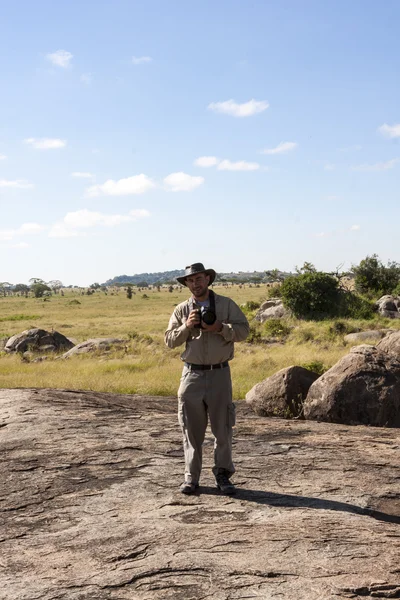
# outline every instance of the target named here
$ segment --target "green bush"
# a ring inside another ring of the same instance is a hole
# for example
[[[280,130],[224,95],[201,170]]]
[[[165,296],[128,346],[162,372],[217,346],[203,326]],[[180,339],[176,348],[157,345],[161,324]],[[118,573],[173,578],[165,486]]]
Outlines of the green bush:
[[[393,295],[398,296],[400,296],[400,282],[393,290],[393,292],[392,290]]]
[[[281,285],[282,300],[285,307],[292,311],[293,315],[298,318],[315,319],[319,319],[337,315],[340,296],[339,284],[337,279],[331,275],[321,272],[306,272],[296,276],[289,276]]]
[[[282,286],[280,285],[275,285],[273,286],[268,288],[267,294],[267,298],[269,299],[274,298],[280,298],[282,295]]]
[[[327,371],[330,367],[329,367],[325,365],[320,361],[312,361],[310,362],[301,364],[300,366],[308,370],[312,371],[320,376]]]
[[[279,319],[270,319],[265,322],[263,328],[264,326],[264,333],[269,337],[274,337],[281,338],[287,336],[291,331],[291,327],[288,326],[283,320]]]
[[[246,342],[249,343],[262,343],[262,338],[261,333],[258,328],[257,329],[254,325],[250,325],[250,329],[248,337],[246,338]]]
[[[373,302],[354,293],[349,291],[341,291],[338,311],[340,316],[357,319],[373,319],[375,311]]]
[[[260,304],[259,302],[251,301],[247,301],[246,303],[242,305],[242,309],[250,311],[258,310],[256,309],[260,308]]]
[[[400,285],[400,264],[393,261],[389,261],[386,267],[375,253],[371,256],[368,256],[360,262],[359,266],[351,266],[355,276],[355,287],[358,292],[364,293],[372,291],[379,295],[391,294],[395,288]]]

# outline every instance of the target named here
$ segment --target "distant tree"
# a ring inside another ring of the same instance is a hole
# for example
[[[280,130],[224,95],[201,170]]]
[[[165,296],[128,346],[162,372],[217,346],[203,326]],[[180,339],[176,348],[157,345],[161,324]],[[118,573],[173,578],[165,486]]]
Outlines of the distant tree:
[[[28,296],[30,289],[28,285],[24,284],[16,284],[14,288],[14,292],[23,294],[26,298]]]
[[[308,262],[304,262],[302,267],[300,267],[300,268],[296,266],[295,269],[296,273],[301,274],[312,273],[316,273],[317,271],[315,267],[312,263]]]
[[[384,265],[376,253],[371,256],[368,256],[360,262],[359,266],[352,266],[352,270],[355,276],[355,287],[357,291],[364,293],[373,292],[377,294],[391,294],[400,283],[400,264],[390,260],[387,265]]]
[[[137,282],[136,285],[139,289],[139,287],[142,288],[148,288],[149,286],[149,284],[145,281],[139,281],[141,282]]]
[[[96,282],[92,284],[89,287],[92,289],[98,289],[102,287],[98,282]]]
[[[272,269],[274,270],[266,271],[265,272],[266,276],[268,281],[273,283],[276,282],[282,282],[284,278],[280,273],[278,269]]]
[[[62,282],[59,280],[52,280],[48,282],[47,283],[47,284],[51,289],[54,293],[58,293],[59,291],[63,286]]]
[[[168,292],[172,293],[173,291],[173,287],[171,284],[168,288]]]
[[[0,282],[0,293],[1,293],[5,296],[6,296],[11,292],[12,288],[13,287],[11,283],[7,282]]]
[[[43,279],[34,277],[35,278],[30,278],[29,281],[30,284],[33,285],[37,283],[45,284],[45,281]]]
[[[127,295],[127,297],[128,299],[132,299],[132,285],[130,284],[129,283],[126,289]]]
[[[41,298],[44,296],[45,292],[50,292],[51,294],[51,290],[49,286],[48,287],[45,283],[41,283],[37,282],[39,283],[34,283],[30,288],[33,293],[35,298]]]

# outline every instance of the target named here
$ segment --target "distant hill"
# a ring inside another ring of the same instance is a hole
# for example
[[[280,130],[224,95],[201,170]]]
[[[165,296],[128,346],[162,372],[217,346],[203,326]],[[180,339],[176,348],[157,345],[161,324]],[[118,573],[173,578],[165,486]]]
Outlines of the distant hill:
[[[107,286],[131,284],[136,285],[145,282],[150,285],[161,285],[166,283],[175,282],[177,277],[184,275],[184,270],[169,271],[153,273],[143,273],[132,275],[120,275],[106,281],[103,285]],[[265,271],[218,273],[216,281],[221,281],[243,283],[265,283],[274,281],[282,280],[292,274],[276,270],[271,271]]]

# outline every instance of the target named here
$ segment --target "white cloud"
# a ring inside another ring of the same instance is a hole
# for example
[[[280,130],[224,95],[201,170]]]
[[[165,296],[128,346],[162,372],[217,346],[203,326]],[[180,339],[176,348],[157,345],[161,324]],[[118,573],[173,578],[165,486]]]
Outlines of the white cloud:
[[[218,170],[239,171],[252,171],[257,170],[261,167],[258,163],[242,161],[233,162],[227,159],[220,162],[218,166]]]
[[[76,237],[80,234],[75,230],[69,229],[64,223],[60,222],[59,223],[55,223],[51,228],[49,232],[49,237],[58,238],[65,238]]]
[[[152,62],[152,58],[148,56],[143,56],[139,57],[133,56],[132,58],[132,62],[134,65],[138,65]]]
[[[27,182],[23,180],[0,180],[0,188],[4,188],[25,189],[32,189],[34,186],[34,184]]]
[[[62,221],[54,224],[49,233],[49,237],[65,238],[70,237],[74,237],[81,235],[80,230],[88,229],[99,226],[113,227],[125,223],[138,221],[136,220],[150,216],[150,213],[144,209],[137,209],[129,211],[127,215],[113,214],[109,215],[94,211],[90,211],[86,208],[78,211],[67,213]]]
[[[65,147],[67,144],[66,140],[59,139],[55,138],[28,138],[23,141],[27,144],[30,145],[36,149],[56,149]]]
[[[294,142],[281,142],[275,148],[267,149],[262,150],[262,153],[267,155],[271,155],[282,154],[289,152],[297,148],[298,144]]]
[[[399,158],[395,158],[388,161],[374,164],[370,164],[356,165],[351,167],[351,170],[355,171],[372,172],[388,170],[393,168],[400,160]]]
[[[80,76],[80,81],[85,84],[89,86],[92,82],[93,78],[91,74],[89,73],[85,73]]]
[[[396,138],[400,137],[400,124],[395,124],[391,126],[385,123],[385,124],[379,127],[378,130],[380,133],[386,137],[392,138]]]
[[[335,164],[331,163],[326,163],[324,166],[324,170],[327,171],[331,171],[335,170],[336,166]]]
[[[30,244],[29,244],[25,242],[18,242],[20,243],[16,243],[9,246],[10,248],[23,249],[30,247]]]
[[[47,54],[46,58],[56,66],[63,67],[61,68],[66,68],[70,67],[70,63],[73,57],[73,56],[70,52],[63,50],[59,50],[55,52]]]
[[[195,160],[193,164],[196,166],[203,167],[210,167],[214,166],[218,164],[219,160],[217,157],[213,156],[203,156],[196,159]]]
[[[16,229],[0,230],[0,241],[6,241],[13,240],[15,237],[39,233],[45,229],[44,227],[36,223],[23,223],[20,227]]]
[[[0,230],[0,241],[7,241],[12,240],[15,234],[15,230]]]
[[[356,231],[360,230],[360,225],[352,225],[350,228],[351,231]]]
[[[177,172],[171,174],[164,178],[164,183],[168,190],[173,192],[184,191],[191,191],[203,184],[205,180],[201,177],[192,176],[182,172]]]
[[[155,183],[150,178],[144,174],[140,174],[115,181],[111,179],[102,184],[93,185],[86,190],[86,197],[93,197],[101,195],[117,196],[142,194],[155,187]]]
[[[268,101],[258,101],[254,99],[241,104],[237,103],[232,99],[222,102],[213,102],[208,105],[208,109],[218,113],[230,115],[236,117],[248,117],[262,112],[269,107]]]
[[[90,179],[94,177],[93,176],[91,173],[87,172],[75,172],[71,173],[71,176],[75,178],[86,178]]]
[[[16,230],[18,235],[23,235],[27,234],[38,233],[44,229],[44,226],[40,225],[36,223],[29,222],[22,225]]]
[[[0,160],[6,160],[7,158],[7,156],[2,154],[0,154]]]
[[[326,237],[326,233],[325,232],[321,232],[317,234],[315,234],[315,237]]]

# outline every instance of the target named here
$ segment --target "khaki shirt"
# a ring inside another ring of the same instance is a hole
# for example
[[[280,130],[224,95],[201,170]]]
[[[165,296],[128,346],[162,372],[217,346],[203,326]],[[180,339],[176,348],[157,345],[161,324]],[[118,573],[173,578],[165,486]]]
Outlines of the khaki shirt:
[[[182,360],[194,364],[218,364],[232,359],[234,354],[234,342],[244,341],[249,333],[249,325],[246,317],[235,302],[229,298],[215,294],[215,307],[217,319],[223,323],[223,328],[221,332],[207,332],[201,329],[190,329],[184,325],[192,308],[192,300],[189,299],[179,304],[175,309],[170,319],[168,327],[165,333],[165,342],[168,347],[175,348],[186,342],[185,349],[181,355]]]

